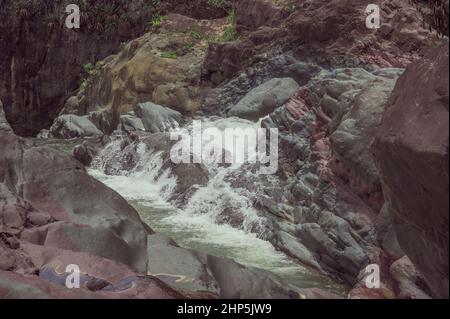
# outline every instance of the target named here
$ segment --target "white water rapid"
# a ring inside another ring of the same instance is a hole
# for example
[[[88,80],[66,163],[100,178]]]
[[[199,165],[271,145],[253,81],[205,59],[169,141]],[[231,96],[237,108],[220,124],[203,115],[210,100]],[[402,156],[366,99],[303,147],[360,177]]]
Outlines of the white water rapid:
[[[149,152],[145,144],[140,143],[137,148],[137,164],[130,170],[122,170],[119,165],[111,170],[115,163],[121,161],[121,140],[116,140],[107,145],[93,162],[90,174],[123,196],[137,209],[141,216],[152,228],[173,238],[179,245],[219,256],[231,258],[242,264],[268,270],[279,275],[295,286],[302,287],[319,287],[340,294],[345,293],[345,288],[335,283],[327,278],[299,265],[277,250],[265,239],[264,226],[267,222],[266,218],[259,215],[252,205],[251,197],[258,194],[249,194],[248,190],[233,187],[226,177],[238,172],[242,175],[241,164],[227,166],[215,164],[208,165],[209,182],[204,186],[197,187],[184,207],[176,207],[169,200],[177,184],[177,179],[170,169],[163,169],[164,158],[161,152]],[[225,119],[202,119],[202,128],[215,127],[222,131],[228,128],[250,128],[260,124],[234,118]],[[218,223],[218,218],[225,208],[237,211],[243,218],[242,224],[238,226],[225,223]],[[192,124],[185,128],[193,135]],[[239,178],[247,178],[246,174],[252,174],[249,170]],[[276,177],[270,177],[275,184]]]

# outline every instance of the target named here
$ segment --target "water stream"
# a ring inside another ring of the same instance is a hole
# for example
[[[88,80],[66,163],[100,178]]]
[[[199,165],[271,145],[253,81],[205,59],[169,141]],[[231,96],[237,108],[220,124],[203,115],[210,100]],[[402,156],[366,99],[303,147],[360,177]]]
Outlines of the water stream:
[[[264,234],[252,231],[256,223],[264,230],[265,219],[252,207],[247,190],[232,187],[225,177],[239,169],[239,165],[223,166],[212,164],[207,168],[210,178],[207,185],[199,187],[193,194],[186,205],[181,208],[175,206],[169,200],[177,181],[169,169],[163,170],[163,155],[159,152],[149,152],[144,145],[137,146],[138,162],[132,170],[116,170],[113,175],[105,173],[105,166],[121,159],[120,140],[109,143],[94,161],[89,171],[91,175],[119,193],[135,207],[144,221],[156,231],[170,236],[181,246],[194,249],[218,256],[228,257],[242,264],[268,270],[282,277],[290,283],[300,288],[317,287],[345,296],[348,288],[337,283],[325,276],[298,264],[274,248],[268,241],[264,240]],[[238,211],[245,217],[241,227],[234,227],[226,223],[218,223],[217,218],[226,206]],[[213,126],[218,128],[233,127],[252,127],[255,123],[234,119],[220,119],[218,120],[204,120],[204,127]],[[189,134],[193,134],[192,127],[187,127]]]

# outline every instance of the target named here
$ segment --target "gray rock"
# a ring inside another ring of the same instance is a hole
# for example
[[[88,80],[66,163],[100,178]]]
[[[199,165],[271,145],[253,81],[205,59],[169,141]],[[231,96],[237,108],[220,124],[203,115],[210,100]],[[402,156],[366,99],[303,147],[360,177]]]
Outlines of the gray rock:
[[[109,140],[109,136],[104,136],[101,138],[96,140],[92,139],[83,141],[81,144],[74,147],[73,152],[73,156],[78,160],[85,166],[90,166],[92,161],[99,153],[103,147]]]
[[[353,238],[357,234],[351,228],[348,223],[332,214],[328,213],[321,216],[321,220],[316,223],[304,224],[297,226],[296,232],[302,243],[306,247],[312,252],[321,263],[322,268],[335,274],[345,280],[346,282],[355,284],[361,268],[368,264],[369,260],[364,247]]]
[[[105,134],[112,134],[117,127],[118,123],[118,119],[117,118],[111,110],[107,109],[101,109],[103,110],[98,110],[90,112],[87,116],[90,121],[95,125],[95,127]]]
[[[286,103],[298,90],[299,86],[296,81],[291,78],[275,78],[265,83],[250,91],[246,96],[230,109],[227,116],[234,116],[256,121],[256,120],[269,114],[279,107]]]
[[[145,103],[141,103],[136,106],[134,110],[136,114],[142,121],[144,127],[146,131],[153,133],[157,133],[166,132],[174,128],[178,127],[182,120],[182,114],[169,108],[158,105],[151,102],[147,102]]]
[[[394,87],[396,78],[392,79],[379,76],[361,85],[362,89],[357,94],[348,106],[348,109],[341,111],[340,123],[330,137],[331,144],[335,157],[344,164],[346,168],[350,169],[353,175],[364,181],[369,187],[371,191],[380,188],[380,180],[373,156],[371,150],[371,146],[375,138],[376,132],[380,124],[389,97]],[[360,83],[364,83],[363,79]]]
[[[119,129],[123,131],[131,132],[132,131],[144,131],[146,130],[143,123],[142,119],[138,118],[133,112],[130,114],[126,114],[121,116],[120,119]]]
[[[184,290],[197,291],[207,291],[218,294],[220,298],[228,299],[233,298],[281,298],[285,299],[290,298],[299,298],[298,293],[292,289],[283,280],[268,272],[254,268],[247,268],[229,259],[221,258],[198,252],[181,248],[165,240],[161,240],[160,236],[148,236],[148,273],[153,275],[161,279],[170,285]]]
[[[313,253],[299,241],[299,239],[295,237],[284,231],[277,232],[277,243],[278,243],[277,247],[283,251],[284,251],[289,255],[294,257],[304,264],[315,268],[319,270],[322,270],[320,265],[317,261]]]
[[[89,120],[88,116],[66,115],[62,115],[56,119],[54,123],[50,129],[50,133],[52,137],[66,139],[76,138],[81,137],[94,137],[101,136],[104,134]]]
[[[128,265],[137,271],[146,272],[146,236],[154,232],[141,221],[137,213],[121,196],[93,178],[89,176],[81,164],[71,157],[53,149],[38,146],[9,134],[0,133],[0,144],[4,147],[0,148],[0,185],[1,197],[5,193],[3,185],[7,182],[6,187],[21,188],[21,196],[14,195],[18,204],[8,209],[19,213],[20,206],[28,207],[29,211],[46,212],[53,219],[61,222],[50,224],[44,244],[50,246],[68,248],[74,251],[83,251],[104,256]],[[8,224],[12,223],[16,227],[23,223],[23,217],[8,218]],[[14,180],[3,180],[10,174],[14,174]]]
[[[274,78],[292,78],[301,86],[307,84],[315,74],[320,71],[320,67],[310,62],[305,62],[298,59],[293,52],[288,52],[283,54],[268,58],[244,70],[232,80],[222,83],[218,87],[213,89],[206,95],[202,110],[206,114],[219,115],[225,115],[228,110],[237,103],[250,91],[260,85]]]

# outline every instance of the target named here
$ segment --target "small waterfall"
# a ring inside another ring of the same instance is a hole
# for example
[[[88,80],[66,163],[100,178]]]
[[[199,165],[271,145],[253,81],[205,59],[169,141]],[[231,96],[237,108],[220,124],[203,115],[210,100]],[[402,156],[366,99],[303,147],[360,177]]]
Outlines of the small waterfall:
[[[176,186],[177,178],[168,167],[164,169],[164,152],[148,150],[145,144],[138,141],[127,144],[124,140],[119,138],[109,143],[93,161],[91,170],[93,175],[109,180],[108,184],[130,199],[137,200],[143,200],[151,191],[153,200],[168,201]],[[253,208],[252,201],[256,195],[243,188],[237,188],[232,185],[233,181],[242,177],[239,173],[242,169],[244,164],[238,164],[225,165],[218,163],[213,163],[205,166],[209,176],[209,182],[204,186],[200,186],[193,192],[188,201],[177,213],[186,219],[197,216],[210,219],[214,223],[227,224],[249,233],[256,233],[258,237],[265,238],[268,227],[268,221],[263,217],[259,216],[257,210]],[[215,120],[203,119],[202,124],[202,130],[214,127],[225,133],[225,128],[257,128],[260,124],[236,118]],[[201,136],[195,136],[192,123],[183,128],[184,134],[189,134],[191,138],[201,138]],[[256,156],[253,145],[249,145],[248,158]],[[223,145],[217,145],[227,153],[236,152]],[[211,141],[204,141],[202,146],[210,145]],[[118,184],[124,184],[125,179],[129,181],[124,188]],[[176,134],[183,134],[180,129],[175,129]],[[238,157],[243,157],[245,154],[234,154]],[[252,174],[243,169],[243,174]]]
[[[145,144],[141,142],[132,143],[124,148],[123,146],[124,140],[119,138],[109,143],[92,162],[89,172],[92,175],[114,189],[129,200],[135,200],[147,204],[165,206],[169,205],[168,200],[176,185],[176,179],[168,169],[163,169],[163,161],[162,152],[148,152]],[[130,148],[134,149],[130,153]]]
[[[221,164],[211,164],[205,167],[210,179],[204,186],[197,186],[191,192],[188,200],[180,205],[170,200],[177,185],[177,177],[168,164],[168,155],[166,151],[148,149],[148,145],[141,141],[130,142],[121,137],[109,143],[93,161],[89,173],[116,191],[129,201],[139,212],[144,221],[156,230],[174,238],[179,245],[216,255],[231,258],[245,265],[261,268],[274,272],[298,287],[326,287],[340,293],[341,288],[328,279],[300,266],[275,249],[269,241],[264,240],[270,236],[271,225],[268,219],[260,215],[253,205],[254,199],[260,195],[257,182],[251,191],[246,187],[238,187],[243,181],[257,180],[255,174],[244,164],[225,165]],[[261,124],[234,118],[227,119],[203,119],[202,123],[203,129],[214,127],[224,130],[229,127],[252,128]],[[176,129],[176,133],[193,135],[192,123],[183,128]],[[270,184],[275,185],[279,182],[275,176],[269,176]]]

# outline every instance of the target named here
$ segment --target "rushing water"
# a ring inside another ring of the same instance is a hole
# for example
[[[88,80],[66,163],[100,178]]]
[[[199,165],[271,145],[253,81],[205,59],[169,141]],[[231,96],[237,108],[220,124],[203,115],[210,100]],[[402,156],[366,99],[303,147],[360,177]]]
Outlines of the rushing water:
[[[264,240],[263,234],[249,231],[257,223],[262,229],[265,221],[252,206],[247,190],[233,188],[224,177],[240,168],[238,164],[226,167],[211,164],[208,168],[210,179],[208,184],[197,189],[183,208],[174,207],[168,200],[177,182],[169,170],[162,170],[163,161],[162,154],[157,152],[149,152],[143,144],[137,148],[139,159],[136,167],[129,171],[116,170],[114,175],[105,175],[105,165],[120,160],[120,141],[114,141],[108,145],[94,161],[89,173],[93,176],[115,190],[125,198],[135,207],[142,217],[154,230],[172,237],[181,246],[194,249],[218,256],[228,257],[242,264],[268,270],[282,277],[291,284],[301,288],[312,287],[319,287],[343,296],[348,289],[326,277],[299,265],[277,250],[269,242]],[[232,207],[244,216],[243,227],[235,228],[227,224],[217,223],[217,217],[225,207]],[[204,121],[205,127],[212,126],[219,128],[232,127],[248,127],[256,124],[236,119],[221,119]],[[189,134],[193,134],[192,127],[188,127]]]

